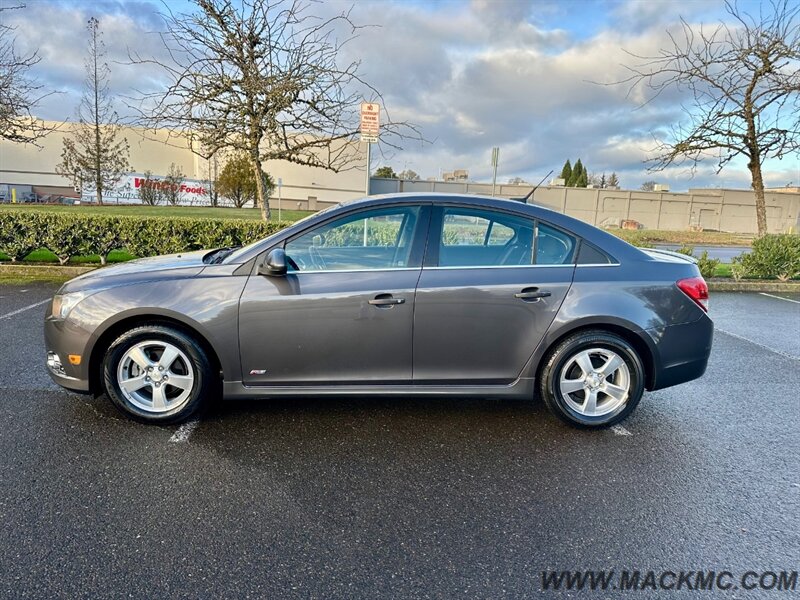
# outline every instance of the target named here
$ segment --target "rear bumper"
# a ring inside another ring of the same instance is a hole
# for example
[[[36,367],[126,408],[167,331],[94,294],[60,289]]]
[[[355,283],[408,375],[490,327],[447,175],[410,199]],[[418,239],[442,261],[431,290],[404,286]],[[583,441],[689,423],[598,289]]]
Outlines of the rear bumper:
[[[651,390],[663,389],[699,378],[705,373],[712,348],[714,325],[708,315],[704,314],[695,322],[647,330],[655,347],[653,384]]]

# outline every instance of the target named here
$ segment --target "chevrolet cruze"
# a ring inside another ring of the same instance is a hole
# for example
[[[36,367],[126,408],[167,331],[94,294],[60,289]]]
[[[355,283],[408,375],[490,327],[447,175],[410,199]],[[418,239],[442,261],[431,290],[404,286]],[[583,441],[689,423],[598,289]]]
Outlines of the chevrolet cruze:
[[[705,371],[712,344],[713,324],[707,313],[708,289],[693,258],[666,252],[639,249],[610,234],[571,217],[533,205],[484,197],[431,194],[398,194],[345,203],[312,216],[250,246],[142,259],[94,271],[67,282],[55,296],[44,321],[48,371],[56,382],[70,390],[107,395],[120,410],[139,421],[171,424],[189,418],[217,394],[226,399],[362,395],[542,398],[556,416],[575,426],[598,427],[617,423],[633,412],[645,390],[655,390],[699,378]]]

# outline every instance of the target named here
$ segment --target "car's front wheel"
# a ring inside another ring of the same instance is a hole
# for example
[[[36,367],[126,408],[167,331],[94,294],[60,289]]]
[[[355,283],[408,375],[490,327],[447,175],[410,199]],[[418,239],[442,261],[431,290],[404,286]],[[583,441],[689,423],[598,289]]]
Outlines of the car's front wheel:
[[[103,373],[106,392],[116,407],[129,416],[139,421],[164,424],[184,421],[199,411],[213,391],[212,368],[207,356],[200,345],[191,337],[176,329],[159,325],[148,325],[134,328],[119,336],[107,350],[103,364]]]
[[[644,389],[644,371],[641,360],[635,349],[624,339],[610,332],[598,331],[584,331],[565,339],[548,354],[541,372],[539,387],[541,395],[552,412],[566,423],[581,427],[606,427],[622,421],[633,411],[641,399]]]

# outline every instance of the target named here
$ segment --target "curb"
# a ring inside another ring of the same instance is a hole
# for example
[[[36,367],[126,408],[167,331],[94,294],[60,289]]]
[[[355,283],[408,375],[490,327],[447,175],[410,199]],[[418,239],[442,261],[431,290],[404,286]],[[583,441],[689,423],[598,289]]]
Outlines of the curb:
[[[93,270],[98,267],[80,266],[40,265],[12,264],[6,264],[0,263],[0,275],[9,275],[19,277],[64,277],[62,276],[74,277]]]
[[[800,293],[800,282],[795,281],[789,282],[781,282],[765,280],[749,280],[737,281],[725,279],[709,279],[708,282],[709,291],[716,292],[787,292]]]

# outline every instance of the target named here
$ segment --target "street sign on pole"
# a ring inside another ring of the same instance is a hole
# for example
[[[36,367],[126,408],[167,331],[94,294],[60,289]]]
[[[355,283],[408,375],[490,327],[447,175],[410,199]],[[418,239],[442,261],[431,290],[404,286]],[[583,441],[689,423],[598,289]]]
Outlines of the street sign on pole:
[[[360,139],[367,144],[366,155],[365,193],[368,197],[370,189],[370,164],[371,144],[379,142],[380,124],[380,105],[376,103],[364,102],[361,104],[360,117]]]
[[[371,138],[377,138],[380,132],[380,105],[376,103],[363,102],[361,105],[360,118],[360,132],[362,141],[372,142],[378,140],[365,139],[365,136]]]

